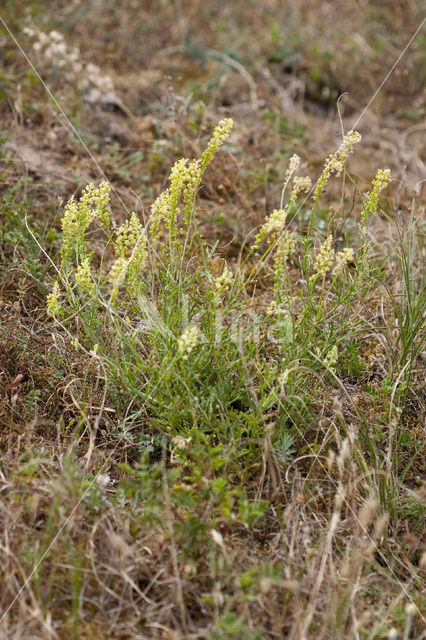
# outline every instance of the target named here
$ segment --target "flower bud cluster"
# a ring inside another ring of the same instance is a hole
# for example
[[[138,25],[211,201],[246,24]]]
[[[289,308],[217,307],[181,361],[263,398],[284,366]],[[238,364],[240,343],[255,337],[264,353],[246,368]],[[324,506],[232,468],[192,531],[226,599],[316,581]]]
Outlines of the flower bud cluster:
[[[62,314],[62,309],[60,303],[60,289],[59,284],[56,280],[53,285],[53,288],[51,293],[47,295],[47,312],[49,316],[53,317],[57,317]]]
[[[229,135],[233,125],[233,120],[230,118],[226,118],[221,121],[218,124],[215,128],[212,136],[205,151],[201,154],[200,160],[203,171],[210,162],[214,155],[223,144]]]
[[[90,264],[90,258],[88,255],[79,265],[76,271],[75,277],[77,285],[83,291],[90,295],[89,296],[93,297],[95,288],[91,273]]]
[[[353,146],[361,141],[361,135],[358,131],[350,130],[344,137],[342,142],[335,154],[336,159],[337,159],[341,166],[341,170],[343,169],[343,165],[347,158],[353,151]]]
[[[112,301],[116,299],[118,294],[119,288],[124,282],[126,277],[129,261],[123,257],[119,257],[113,264],[110,270],[109,275],[109,280],[111,284],[111,295]]]
[[[130,219],[121,225],[116,232],[116,237],[114,243],[114,249],[118,259],[114,264],[110,275],[110,279],[113,284],[113,290],[116,294],[118,288],[126,278],[129,291],[132,295],[137,295],[140,282],[141,271],[145,265],[148,256],[147,247],[147,239],[143,226],[134,212],[132,212]]]
[[[381,170],[380,168],[377,172],[372,184],[373,190],[367,193],[368,200],[364,206],[362,214],[362,219],[364,225],[369,215],[376,213],[378,205],[379,195],[388,185],[392,181],[390,169]]]
[[[214,287],[217,292],[222,293],[231,287],[233,279],[232,273],[228,266],[226,265],[221,275],[214,280]]]
[[[193,181],[195,173],[193,163],[191,163],[192,171],[190,176],[187,165],[187,159],[183,158],[174,163],[169,178],[169,187],[159,195],[151,207],[151,218],[150,231],[153,239],[159,239],[161,223],[164,223],[167,231],[173,235],[176,233],[176,219],[179,212],[178,205],[182,194],[188,182]]]
[[[315,191],[313,197],[314,201],[317,201],[325,185],[332,174],[339,176],[344,167],[344,164],[347,158],[353,151],[353,146],[361,141],[361,135],[356,131],[350,130],[345,136],[341,144],[335,153],[330,155],[327,159],[322,173],[316,184]]]
[[[287,259],[290,256],[294,253],[298,239],[297,235],[292,232],[286,231],[283,236],[279,239],[275,253],[274,267],[274,271],[277,276],[283,273],[286,265]]]
[[[89,226],[94,219],[98,219],[101,224],[108,227],[109,221],[109,202],[110,184],[103,182],[97,189],[91,183],[85,188],[78,203],[72,195],[65,207],[65,211],[61,221],[63,233],[63,241],[61,251],[63,262],[67,262],[73,258],[74,254],[82,261],[86,256],[85,240],[84,237]]]
[[[300,157],[297,154],[293,154],[290,159],[289,164],[284,177],[283,186],[283,192],[284,192],[293,175],[297,170],[299,168],[301,161]]]
[[[335,366],[338,360],[338,350],[336,345],[334,345],[327,353],[324,359],[324,364],[325,366],[330,372],[335,373]]]
[[[109,229],[110,221],[110,212],[109,203],[111,186],[108,182],[102,181],[97,188],[92,184],[87,185],[82,194],[80,201],[80,206],[92,211],[92,217],[97,219],[102,226]]]
[[[353,262],[354,258],[354,251],[351,247],[346,247],[341,251],[337,252],[335,256],[335,265],[331,275],[335,276],[340,275],[343,269],[348,263]]]
[[[290,205],[294,204],[299,194],[303,192],[307,193],[310,189],[312,185],[311,177],[302,177],[296,176],[293,180],[293,184],[290,199]]]
[[[194,349],[197,345],[199,341],[199,330],[195,325],[187,328],[178,340],[178,350],[181,355],[183,360],[187,360],[190,354]]]
[[[332,245],[333,241],[332,235],[330,234],[321,247],[313,268],[315,273],[321,276],[325,276],[328,271],[329,271],[334,260],[335,254],[334,249]]]
[[[184,158],[177,161],[172,168],[169,178],[169,187],[158,196],[151,208],[150,232],[153,239],[159,239],[161,226],[164,222],[166,230],[174,241],[177,236],[177,218],[181,211],[178,206],[182,197],[183,203],[183,215],[184,221],[188,225],[192,211],[195,197],[200,181],[203,172],[215,153],[220,147],[229,135],[233,123],[232,119],[228,118],[221,121],[216,127],[206,149],[198,160],[189,161]]]
[[[262,241],[266,238],[272,234],[277,235],[273,232],[281,231],[284,227],[286,222],[288,212],[287,208],[283,209],[276,209],[266,218],[265,222],[257,234],[255,238],[254,244],[253,248],[257,249]]]
[[[354,251],[351,247],[346,247],[342,250],[336,253],[333,247],[333,239],[331,233],[321,247],[316,259],[313,269],[315,273],[312,277],[314,279],[316,275],[325,276],[332,269],[333,276],[337,276],[341,274],[344,268],[348,263],[353,262],[355,257]],[[334,263],[334,268],[332,268]]]

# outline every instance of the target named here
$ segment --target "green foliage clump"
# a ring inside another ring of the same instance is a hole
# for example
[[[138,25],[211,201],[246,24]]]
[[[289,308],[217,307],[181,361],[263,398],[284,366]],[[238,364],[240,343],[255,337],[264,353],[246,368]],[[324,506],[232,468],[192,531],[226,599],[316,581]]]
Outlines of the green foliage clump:
[[[337,151],[329,156],[314,188],[309,177],[296,176],[301,160],[293,154],[284,181],[280,207],[268,216],[238,268],[228,263],[203,239],[198,231],[196,197],[204,171],[231,131],[232,122],[229,118],[218,124],[207,147],[198,160],[179,159],[171,170],[168,187],[155,199],[148,224],[144,227],[134,212],[119,228],[110,220],[109,185],[87,186],[78,202],[72,197],[64,209],[61,275],[48,297],[48,311],[69,331],[71,317],[79,317],[79,334],[72,339],[105,366],[116,410],[124,413],[131,400],[132,413],[126,417],[125,437],[136,444],[141,433],[154,433],[190,441],[204,433],[209,447],[221,446],[231,451],[235,462],[243,455],[249,470],[265,453],[265,434],[270,434],[272,461],[279,468],[289,463],[300,428],[308,425],[315,400],[315,386],[330,384],[346,371],[359,376],[363,366],[353,349],[364,322],[352,314],[352,302],[366,295],[376,280],[369,259],[368,217],[376,211],[379,195],[390,179],[389,171],[379,172],[361,209],[361,223],[353,246],[338,246],[330,229],[324,240],[312,228],[313,215],[322,192],[330,178],[345,171],[345,162],[361,135],[349,131]],[[272,298],[262,308],[253,309],[248,291],[262,274],[270,279]],[[300,233],[294,228],[301,197],[312,189],[314,196],[307,231]],[[102,261],[94,268],[86,239],[94,233],[101,234]]]

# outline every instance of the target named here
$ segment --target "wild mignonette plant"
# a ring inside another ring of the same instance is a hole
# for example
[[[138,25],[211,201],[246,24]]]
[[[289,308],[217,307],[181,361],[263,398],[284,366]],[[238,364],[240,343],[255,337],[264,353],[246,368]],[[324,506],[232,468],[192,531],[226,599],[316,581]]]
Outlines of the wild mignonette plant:
[[[328,157],[321,175],[313,187],[310,177],[297,175],[302,161],[293,154],[284,178],[280,204],[257,231],[253,243],[240,265],[229,264],[200,235],[197,223],[197,192],[207,166],[229,136],[233,121],[227,118],[218,124],[205,151],[196,160],[180,159],[172,167],[168,186],[152,205],[150,218],[145,228],[135,213],[119,227],[112,220],[109,202],[110,184],[88,185],[77,202],[73,197],[66,205],[62,221],[63,236],[59,274],[48,297],[47,310],[71,334],[75,344],[102,361],[108,374],[109,390],[117,411],[126,416],[122,424],[127,438],[137,443],[148,430],[186,444],[195,443],[202,433],[203,441],[228,448],[237,458],[244,454],[247,468],[264,453],[266,433],[278,465],[288,463],[294,438],[309,421],[322,384],[333,384],[339,376],[339,362],[346,349],[363,330],[363,323],[354,311],[354,305],[373,287],[377,274],[371,265],[367,220],[377,211],[379,195],[391,180],[389,170],[378,171],[370,192],[360,198],[360,223],[356,236],[342,245],[331,233],[331,226],[325,237],[315,231],[315,210],[329,180],[347,171],[344,164],[361,137],[353,130],[346,135],[337,151]],[[270,281],[269,302],[255,307],[251,293],[260,274]],[[312,201],[306,226],[298,231],[298,214]],[[102,246],[101,260],[88,249],[93,241]]]

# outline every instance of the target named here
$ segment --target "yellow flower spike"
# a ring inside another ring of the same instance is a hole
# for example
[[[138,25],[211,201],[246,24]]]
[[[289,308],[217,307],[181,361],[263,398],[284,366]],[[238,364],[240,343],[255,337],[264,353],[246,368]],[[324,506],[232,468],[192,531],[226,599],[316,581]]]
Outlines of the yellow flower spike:
[[[288,212],[286,207],[285,209],[276,209],[268,216],[260,230],[256,236],[255,239],[253,248],[258,248],[261,242],[266,238],[275,232],[279,232],[284,228],[286,221]]]
[[[324,365],[330,372],[335,373],[335,366],[338,360],[338,350],[336,345],[333,345],[333,346],[327,353],[324,359]]]
[[[187,328],[178,340],[178,350],[183,360],[187,360],[189,355],[195,348],[199,341],[199,331],[196,325]]]
[[[293,184],[291,193],[289,206],[293,205],[297,198],[300,193],[305,192],[305,193],[309,191],[312,185],[311,177],[300,177],[296,176],[293,180]]]
[[[215,129],[206,149],[202,154],[200,160],[203,171],[207,166],[213,157],[213,156],[223,144],[229,135],[233,125],[233,120],[230,118],[226,118],[219,122]]]
[[[59,284],[56,280],[53,285],[53,288],[51,293],[47,295],[47,311],[48,315],[54,318],[60,316],[63,312],[60,303],[60,289]]]
[[[377,210],[379,197],[380,193],[386,188],[391,181],[391,172],[388,168],[384,170],[380,169],[377,172],[372,184],[373,188],[371,192],[367,192],[368,202],[363,206],[362,217],[362,224],[365,225],[369,215],[375,214]]]
[[[150,228],[151,234],[154,239],[159,239],[161,223],[164,223],[168,232],[175,236],[176,234],[176,219],[178,212],[178,204],[188,178],[187,159],[183,158],[174,163],[169,176],[170,186],[157,197],[151,208],[151,224]]]
[[[315,263],[313,268],[315,273],[321,276],[325,276],[328,271],[329,271],[334,260],[335,253],[332,246],[333,240],[331,233],[321,247]]]
[[[203,172],[215,153],[222,145],[228,136],[233,124],[232,120],[228,118],[221,121],[216,127],[206,149],[202,154],[199,160],[194,160],[190,162],[184,158],[177,161],[170,172],[168,188],[159,195],[151,207],[150,233],[153,240],[159,240],[161,229],[161,225],[164,224],[172,243],[177,243],[178,231],[177,218],[181,213],[188,227],[196,194]],[[181,198],[183,202],[183,210],[178,209]]]
[[[214,280],[213,284],[215,289],[218,293],[222,293],[231,287],[233,279],[233,275],[231,271],[227,265],[226,265],[221,275]]]
[[[356,131],[350,130],[345,136],[341,144],[335,153],[330,155],[327,159],[322,173],[317,182],[314,193],[313,198],[316,203],[329,178],[333,174],[339,175],[343,169],[345,161],[353,150],[353,146],[361,141],[361,135]]]
[[[287,231],[279,240],[277,246],[275,254],[274,271],[277,276],[282,275],[284,272],[288,257],[294,253],[298,239],[294,233]]]
[[[111,293],[111,297],[114,302],[117,297],[119,288],[124,282],[126,277],[128,265],[128,260],[123,257],[119,257],[114,263],[111,268],[109,274],[109,279],[112,286]]]
[[[80,289],[87,293],[93,298],[95,287],[91,274],[90,263],[90,257],[86,257],[80,264],[77,269],[75,276],[76,282]]]
[[[128,289],[131,295],[137,295],[140,279],[140,275],[148,257],[147,246],[147,239],[143,226],[133,211],[130,218],[117,230],[114,245],[114,249],[118,259],[125,261],[118,264],[117,269],[126,262],[125,272],[121,284],[127,279]],[[115,273],[111,278],[114,279]]]
[[[349,262],[353,262],[354,258],[354,251],[351,247],[346,247],[341,251],[336,253],[335,258],[335,266],[331,274],[334,276],[340,275],[343,269]]]
[[[110,185],[104,181],[97,189],[93,184],[88,184],[84,190],[78,203],[72,195],[65,207],[65,211],[62,219],[63,241],[61,252],[63,262],[67,262],[76,257],[82,260],[86,257],[85,234],[92,221],[96,218],[99,220],[100,224],[108,228],[110,219],[109,204]]]

